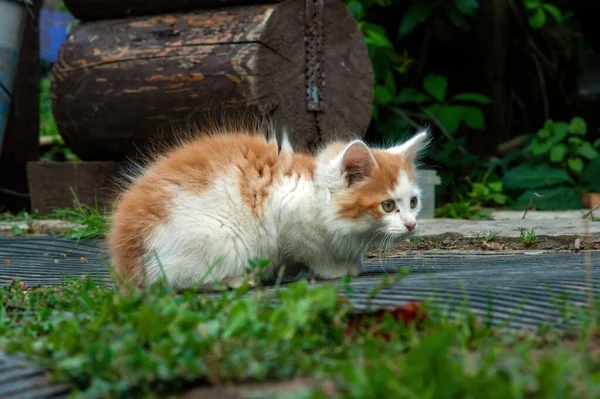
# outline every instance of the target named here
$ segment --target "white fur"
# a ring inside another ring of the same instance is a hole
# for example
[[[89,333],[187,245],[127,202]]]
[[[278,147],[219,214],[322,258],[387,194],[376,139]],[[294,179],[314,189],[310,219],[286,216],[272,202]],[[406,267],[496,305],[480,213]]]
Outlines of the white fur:
[[[180,187],[172,187],[173,199],[168,221],[154,230],[145,245],[152,256],[147,262],[145,271],[148,282],[156,281],[164,273],[171,284],[177,288],[197,287],[201,280],[205,283],[224,281],[235,286],[244,275],[251,259],[270,259],[273,263],[265,272],[270,278],[281,265],[296,272],[302,267],[307,267],[319,278],[336,278],[347,274],[356,275],[360,272],[364,252],[367,246],[388,238],[397,239],[409,236],[405,224],[415,222],[419,208],[410,210],[410,197],[419,195],[419,189],[402,172],[398,177],[398,184],[389,197],[396,199],[399,209],[376,221],[368,216],[359,221],[347,220],[336,213],[334,198],[344,193],[348,186],[340,168],[344,152],[330,163],[318,158],[314,181],[304,176],[278,176],[264,205],[262,217],[258,219],[243,202],[239,191],[234,168],[224,173],[203,194],[193,194]],[[414,139],[401,150],[413,154],[423,141]],[[280,152],[293,151],[286,134],[284,135]],[[358,140],[346,146],[362,143]]]

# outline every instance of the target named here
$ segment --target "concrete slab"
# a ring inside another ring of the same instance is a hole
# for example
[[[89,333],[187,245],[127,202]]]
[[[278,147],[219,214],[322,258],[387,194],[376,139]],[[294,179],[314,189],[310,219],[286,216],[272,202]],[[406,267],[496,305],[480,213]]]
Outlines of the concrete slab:
[[[522,211],[496,211],[491,216],[492,220],[469,220],[438,218],[434,219],[423,219],[419,221],[419,235],[424,237],[450,233],[458,233],[468,237],[484,236],[489,233],[499,233],[498,237],[520,237],[519,226],[529,230],[534,229],[537,236],[576,236],[586,234],[586,223],[588,234],[600,234],[600,221],[590,221],[582,218],[589,210],[577,210],[573,211],[528,211],[524,220]],[[600,219],[600,209],[592,214]]]

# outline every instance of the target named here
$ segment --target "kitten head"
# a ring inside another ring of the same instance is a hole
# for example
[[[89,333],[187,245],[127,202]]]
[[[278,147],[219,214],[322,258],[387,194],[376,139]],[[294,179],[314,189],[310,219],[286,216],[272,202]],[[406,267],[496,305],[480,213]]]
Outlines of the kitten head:
[[[328,228],[344,234],[366,235],[381,239],[386,238],[399,239],[408,237],[417,227],[417,216],[421,208],[420,190],[416,182],[416,162],[420,154],[428,145],[428,131],[422,130],[406,142],[387,149],[378,149],[370,148],[362,141],[356,140],[346,144],[336,143],[329,146],[320,153],[315,183],[324,190],[326,198],[323,199],[322,210],[327,219],[326,223]]]

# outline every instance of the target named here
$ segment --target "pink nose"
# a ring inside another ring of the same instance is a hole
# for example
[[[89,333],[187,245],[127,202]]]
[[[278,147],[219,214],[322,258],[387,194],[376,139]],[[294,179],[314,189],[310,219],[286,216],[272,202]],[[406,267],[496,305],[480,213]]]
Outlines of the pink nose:
[[[413,230],[416,226],[416,223],[409,223],[405,224],[405,226],[408,230],[409,232]]]

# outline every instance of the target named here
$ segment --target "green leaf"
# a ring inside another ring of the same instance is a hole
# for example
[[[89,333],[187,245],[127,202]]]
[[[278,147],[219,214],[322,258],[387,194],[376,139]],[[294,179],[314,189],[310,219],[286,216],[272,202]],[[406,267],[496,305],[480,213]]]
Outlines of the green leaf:
[[[234,302],[229,313],[227,323],[227,327],[223,333],[223,337],[227,338],[233,336],[238,332],[243,330],[245,326],[252,316],[249,307],[249,302],[241,300],[240,301]]]
[[[475,15],[479,8],[479,4],[477,0],[455,0],[455,3],[456,7],[461,13],[469,15]]]
[[[580,174],[583,170],[584,166],[583,160],[581,158],[577,157],[572,157],[567,160],[567,164],[570,169],[576,174]]]
[[[470,25],[468,21],[463,14],[454,7],[447,7],[446,9],[448,18],[449,18],[453,25],[466,31],[467,30],[469,29]]]
[[[559,8],[551,4],[545,3],[547,4],[543,4],[543,7],[546,11],[547,12],[552,15],[557,22],[561,22],[563,18],[563,15]]]
[[[552,148],[553,147],[551,142],[547,141],[542,141],[535,139],[534,139],[528,148],[532,155],[536,156],[540,156],[545,154],[549,152]]]
[[[386,86],[376,85],[374,93],[375,97],[380,104],[386,104],[390,103],[393,99],[392,95],[390,94]]]
[[[525,3],[526,9],[530,9],[529,10],[537,8],[541,6],[541,0],[525,0]]]
[[[428,2],[419,2],[412,5],[404,12],[400,21],[399,30],[399,38],[403,37],[414,30],[417,26],[425,21],[429,15],[432,7],[432,3]]]
[[[452,134],[457,131],[461,121],[463,112],[462,107],[458,106],[441,106],[437,113],[437,117],[439,121],[444,127],[448,133]]]
[[[567,172],[563,169],[554,168],[545,164],[540,165],[526,164],[522,164],[507,171],[504,176],[504,184],[507,189],[534,189],[548,187],[560,184],[574,184],[573,180]]]
[[[415,89],[409,88],[404,88],[399,94],[397,98],[396,97],[396,102],[400,104],[421,104],[431,100],[432,98],[428,95],[422,92]]]
[[[463,107],[463,120],[465,121],[466,125],[472,128],[481,130],[485,129],[485,121],[484,114],[480,108],[473,106]]]
[[[584,119],[583,119],[579,117],[574,117],[571,121],[569,125],[569,132],[576,135],[584,136],[587,132],[587,125]]]
[[[386,31],[382,26],[375,24],[367,24],[364,26],[365,32],[365,41],[370,45],[381,48],[392,48],[393,46],[387,35]]]
[[[599,155],[597,150],[594,148],[592,144],[586,141],[584,141],[577,147],[576,152],[579,155],[589,160],[591,160],[595,159]]]
[[[563,160],[566,155],[568,150],[566,145],[561,143],[557,145],[552,147],[550,151],[550,158],[551,162],[558,163],[559,163]]]
[[[542,139],[545,139],[550,138],[550,134],[548,130],[543,128],[539,130],[538,131],[536,134],[537,136],[538,137]]]
[[[587,191],[594,192],[600,192],[600,156],[589,163],[587,167],[580,176],[581,181],[583,186],[586,187]]]
[[[507,195],[499,193],[498,193],[491,195],[491,199],[497,204],[500,205],[504,205],[508,202],[509,198]]]
[[[493,191],[497,193],[501,193],[503,189],[503,183],[502,181],[498,181],[496,182],[492,182],[488,183],[488,187]]]
[[[395,79],[392,72],[388,71],[386,74],[385,83],[385,87],[386,87],[389,94],[393,97],[395,97],[397,93],[397,91]]]
[[[551,188],[535,190],[531,189],[526,191],[515,200],[513,207],[520,209],[526,209],[531,200],[532,196],[534,197],[532,207],[541,210],[557,210],[580,209],[581,205],[580,196],[575,188],[566,186],[560,186]],[[535,193],[541,195],[542,197],[534,196]]]
[[[545,11],[541,8],[537,8],[529,19],[529,23],[532,28],[537,29],[538,29],[544,26],[546,22],[547,17]]]
[[[372,119],[375,121],[377,121],[379,117],[379,109],[375,104],[372,108]]]
[[[562,141],[564,138],[568,136],[569,130],[569,124],[568,124],[564,122],[556,122],[551,124],[552,140],[555,143]]]
[[[585,142],[585,141],[578,137],[569,137],[568,142],[570,144],[581,144]]]
[[[425,77],[423,84],[425,91],[435,98],[440,101],[444,101],[446,93],[447,87],[447,79],[441,75],[430,74]]]
[[[455,95],[451,98],[451,101],[466,101],[473,102],[486,105],[490,103],[491,102],[490,98],[484,95],[477,93],[473,93],[468,92],[464,93],[460,93]]]
[[[361,20],[364,16],[364,8],[361,2],[356,0],[350,0],[347,4],[348,9],[356,20]]]
[[[598,139],[594,141],[593,146],[596,148],[600,147],[600,139]]]

